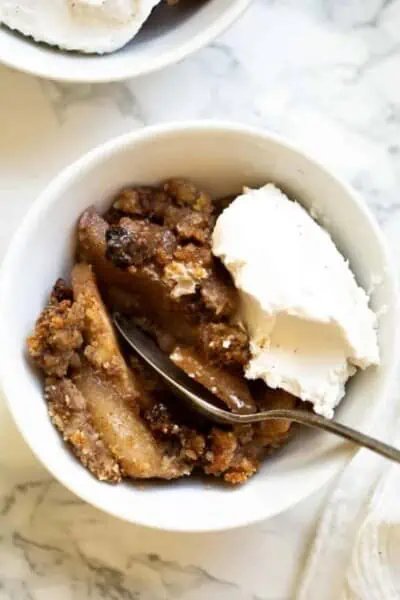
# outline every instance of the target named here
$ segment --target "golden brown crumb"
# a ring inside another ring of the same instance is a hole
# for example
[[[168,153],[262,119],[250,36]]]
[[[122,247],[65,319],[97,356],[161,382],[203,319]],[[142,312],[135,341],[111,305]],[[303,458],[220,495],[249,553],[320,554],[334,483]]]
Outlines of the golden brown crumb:
[[[81,306],[68,299],[59,300],[61,287],[65,285],[58,280],[47,306],[43,311],[36,324],[34,333],[27,341],[29,353],[36,364],[46,375],[61,377],[65,376],[70,365],[77,366],[79,362],[78,351],[83,342],[82,330],[83,326],[83,311]]]
[[[203,348],[208,359],[215,364],[220,365],[244,366],[248,363],[250,355],[249,350],[249,341],[247,333],[237,326],[233,326],[226,323],[209,323],[203,325],[201,329],[201,339]]]
[[[48,403],[48,411],[53,422],[62,434],[64,439],[71,447],[84,466],[88,468],[100,481],[107,481],[111,483],[118,483],[121,479],[121,470],[119,464],[114,458],[95,429],[88,409],[86,400],[70,379],[57,380],[49,378],[45,385],[45,396]]]
[[[171,179],[164,184],[164,189],[175,201],[180,206],[188,206],[197,212],[210,213],[213,211],[213,204],[209,195],[204,192],[199,190],[189,181],[181,179]]]
[[[259,465],[259,461],[255,460],[251,460],[247,457],[243,457],[237,464],[229,469],[224,475],[224,480],[228,483],[235,484],[235,485],[244,483],[253,475],[257,472]]]
[[[224,431],[217,428],[213,428],[210,435],[211,441],[211,447],[206,456],[206,464],[205,471],[207,474],[220,475],[228,469],[233,461],[238,446],[236,437],[232,431]]]

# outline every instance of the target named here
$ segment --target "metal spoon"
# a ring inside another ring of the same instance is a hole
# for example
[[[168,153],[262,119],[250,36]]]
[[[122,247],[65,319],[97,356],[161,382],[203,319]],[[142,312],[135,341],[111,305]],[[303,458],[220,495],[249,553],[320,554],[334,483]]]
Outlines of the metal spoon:
[[[136,352],[163,380],[166,385],[178,396],[198,412],[215,422],[228,425],[256,423],[269,419],[287,419],[314,428],[321,429],[339,436],[358,445],[369,449],[393,461],[400,463],[400,450],[344,425],[307,411],[292,409],[272,409],[250,414],[240,414],[231,412],[215,405],[216,397],[207,389],[192,379],[172,362],[167,355],[162,352],[149,336],[142,331],[129,320],[114,312],[113,320],[116,327],[122,336]]]

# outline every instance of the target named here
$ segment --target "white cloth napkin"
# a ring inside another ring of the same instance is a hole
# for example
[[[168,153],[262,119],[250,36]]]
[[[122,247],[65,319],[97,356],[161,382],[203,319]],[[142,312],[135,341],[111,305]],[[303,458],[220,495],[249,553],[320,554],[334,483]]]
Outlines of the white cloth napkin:
[[[352,460],[338,477],[330,498],[324,510],[297,594],[297,600],[400,600],[400,465],[394,464],[366,450],[361,450]],[[399,401],[394,401],[389,410],[381,411],[373,419],[378,425],[373,428],[373,434],[385,440],[397,440],[397,446],[400,447],[398,411]]]

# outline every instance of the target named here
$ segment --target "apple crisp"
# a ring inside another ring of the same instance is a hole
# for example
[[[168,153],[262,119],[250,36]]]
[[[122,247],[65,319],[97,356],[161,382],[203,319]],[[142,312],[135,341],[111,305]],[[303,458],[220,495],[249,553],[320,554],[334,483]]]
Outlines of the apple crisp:
[[[263,408],[293,408],[297,401],[287,393],[270,389],[262,382],[247,382],[243,373],[249,358],[249,340],[246,331],[234,321],[239,297],[228,273],[211,253],[211,235],[218,215],[230,199],[216,200],[187,181],[175,179],[158,186],[129,187],[119,192],[108,211],[103,216],[91,207],[81,217],[78,225],[76,262],[69,282],[58,280],[28,342],[29,354],[44,376],[44,393],[50,417],[65,441],[81,462],[99,480],[115,483],[126,477],[136,479],[175,479],[199,471],[235,484],[244,482],[257,471],[262,460],[287,441],[291,425],[288,421],[266,421],[261,424],[224,427],[215,425],[188,411],[139,357],[128,351],[117,338],[109,316],[115,310],[128,316],[152,337],[179,367],[209,390],[232,412],[254,412]]]

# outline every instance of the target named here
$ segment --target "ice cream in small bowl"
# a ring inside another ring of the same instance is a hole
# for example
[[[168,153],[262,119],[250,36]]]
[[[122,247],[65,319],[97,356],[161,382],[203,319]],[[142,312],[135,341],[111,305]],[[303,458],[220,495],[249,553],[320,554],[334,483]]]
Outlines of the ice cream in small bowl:
[[[245,369],[245,376],[251,380],[261,379],[272,389],[283,389],[304,401],[311,403],[315,412],[332,419],[336,407],[345,395],[345,384],[358,368],[364,369],[380,363],[377,333],[377,316],[369,306],[369,296],[357,283],[349,265],[323,227],[298,203],[290,199],[272,183],[256,190],[246,189],[218,218],[213,235],[213,251],[222,261],[230,273],[240,296],[239,316],[249,333],[251,358]]]
[[[311,159],[277,137],[245,127],[204,122],[150,128],[109,142],[72,165],[51,184],[25,219],[4,264],[1,279],[1,323],[2,381],[14,419],[36,455],[62,483],[93,505],[129,521],[169,530],[208,531],[245,525],[278,513],[317,489],[338,471],[352,450],[336,438],[288,424],[270,422],[263,427],[225,428],[190,418],[127,351],[112,329],[110,315],[116,309],[130,315],[184,371],[202,384],[233,412],[285,403],[333,417],[362,430],[387,400],[395,356],[396,318],[396,284],[385,243],[377,225],[357,195]]]
[[[33,74],[56,80],[89,83],[123,80],[148,73],[177,62],[208,43],[235,21],[249,4],[250,0],[0,0],[0,61],[11,67]]]

